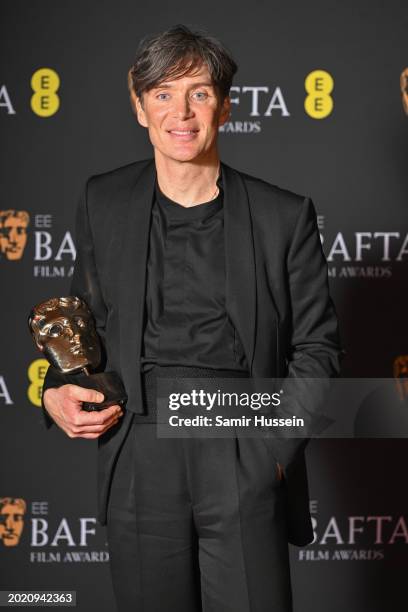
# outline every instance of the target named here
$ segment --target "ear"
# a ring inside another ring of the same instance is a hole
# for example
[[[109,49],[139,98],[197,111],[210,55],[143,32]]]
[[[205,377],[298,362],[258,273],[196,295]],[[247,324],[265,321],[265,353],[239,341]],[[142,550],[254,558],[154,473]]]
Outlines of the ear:
[[[39,351],[43,352],[43,345],[39,343],[36,331],[33,327],[34,314],[31,312],[28,318],[28,324],[29,330],[36,346]]]
[[[44,345],[35,338],[34,339],[35,344],[38,349],[42,354],[44,351]]]
[[[231,113],[231,101],[230,96],[226,96],[223,101],[222,103],[222,107],[220,111],[219,120],[218,124],[220,126],[224,125],[229,118]]]
[[[34,340],[34,342],[37,348],[40,352],[44,352],[44,345],[39,341],[38,336],[38,335],[33,332],[32,331],[32,336]]]
[[[141,100],[132,89],[130,93],[131,104],[138,121],[140,125],[147,128],[148,124],[145,112],[142,106]]]
[[[35,344],[37,348],[40,352],[44,352],[44,348],[43,344],[39,341],[37,335],[33,332],[32,331],[32,336]]]

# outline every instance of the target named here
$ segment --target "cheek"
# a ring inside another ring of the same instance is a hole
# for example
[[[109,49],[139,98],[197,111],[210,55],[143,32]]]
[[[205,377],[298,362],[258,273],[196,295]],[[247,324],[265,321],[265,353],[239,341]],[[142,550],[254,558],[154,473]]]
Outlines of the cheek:
[[[165,130],[164,117],[160,116],[158,117],[156,116],[154,122],[150,122],[148,127],[149,137],[152,142],[156,142],[165,135]]]
[[[64,354],[64,352],[69,350],[70,346],[66,339],[61,337],[59,338],[55,338],[45,341],[45,349],[50,353],[55,355],[58,354]]]
[[[214,109],[208,109],[206,113],[205,114],[205,122],[207,126],[208,130],[213,130],[213,129],[218,127],[218,115],[215,111]]]
[[[146,115],[146,119],[150,128],[156,128],[160,127],[167,114],[167,110],[163,108],[158,108]]]

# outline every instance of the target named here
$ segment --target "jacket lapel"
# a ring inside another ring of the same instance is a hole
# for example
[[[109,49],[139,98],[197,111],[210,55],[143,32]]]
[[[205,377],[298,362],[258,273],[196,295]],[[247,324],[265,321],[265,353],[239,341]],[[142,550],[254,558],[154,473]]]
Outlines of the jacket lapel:
[[[243,181],[238,171],[221,162],[224,191],[224,228],[226,267],[226,309],[239,335],[244,348],[250,370],[251,372],[254,353],[256,313],[256,279],[254,247],[250,209],[248,194]]]
[[[146,273],[151,213],[153,201],[156,170],[153,158],[144,167],[137,177],[131,190],[126,214],[126,222],[122,252],[120,276],[120,298],[119,307],[121,370],[124,381],[131,394],[137,386],[138,368],[144,324],[143,320],[144,310]]]
[[[144,326],[144,311],[146,284],[146,274],[151,214],[156,174],[154,158],[145,165],[136,179],[131,191],[126,214],[126,229],[123,243],[120,278],[120,330],[121,370],[125,383],[133,390],[138,373],[135,369],[140,359]],[[221,162],[221,168],[224,193],[224,228],[226,268],[226,309],[243,345],[249,366],[251,370],[254,352],[256,312],[256,285],[254,247],[248,195],[242,179],[236,170]]]

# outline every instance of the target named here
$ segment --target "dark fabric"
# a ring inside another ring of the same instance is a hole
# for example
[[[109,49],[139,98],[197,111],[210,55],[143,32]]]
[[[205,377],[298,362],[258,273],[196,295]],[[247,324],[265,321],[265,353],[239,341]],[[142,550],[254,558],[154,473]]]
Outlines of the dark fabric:
[[[146,411],[145,415],[136,414],[134,418],[134,422],[145,423],[157,423],[157,378],[170,378],[174,380],[185,378],[204,378],[208,379],[215,378],[224,378],[249,377],[249,373],[244,371],[223,369],[217,370],[210,368],[205,368],[185,366],[162,366],[154,365],[150,370],[143,373],[143,380],[142,384],[144,401]]]
[[[336,312],[329,293],[327,266],[320,239],[314,205],[311,198],[277,186],[233,168],[221,161],[224,196],[223,200],[226,277],[226,310],[240,337],[249,365],[251,377],[328,378],[339,375],[342,355]],[[144,413],[140,359],[142,346],[149,231],[156,173],[154,159],[148,158],[90,178],[83,191],[76,217],[76,237],[77,255],[70,293],[82,297],[88,304],[95,317],[96,327],[106,351],[105,370],[118,372],[124,382],[129,398],[123,420],[98,439],[98,521],[106,525],[107,502],[113,468],[132,415]],[[274,448],[274,453],[285,470],[285,483],[288,494],[289,542],[299,546],[312,542],[313,534],[309,506],[304,449],[308,440],[286,439]],[[54,383],[49,367],[44,383],[44,390]],[[312,407],[303,406],[306,420]]]
[[[131,424],[115,468],[108,510],[107,531],[113,587],[119,612],[277,612],[291,612],[292,603],[285,509],[285,491],[278,476],[275,462],[264,440],[238,437],[226,439],[157,438],[155,424]]]
[[[248,367],[242,343],[225,309],[225,261],[222,175],[216,180],[220,192],[214,200],[187,208],[170,199],[162,193],[156,180],[149,239],[149,251],[147,269],[145,324],[141,362],[142,371],[147,371],[155,365],[185,365],[201,367],[236,369],[246,371]]]

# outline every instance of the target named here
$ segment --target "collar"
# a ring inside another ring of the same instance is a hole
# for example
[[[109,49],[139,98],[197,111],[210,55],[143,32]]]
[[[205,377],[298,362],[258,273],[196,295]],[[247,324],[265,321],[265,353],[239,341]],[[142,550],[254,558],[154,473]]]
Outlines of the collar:
[[[188,207],[186,207],[175,201],[167,197],[160,189],[157,179],[157,174],[155,181],[155,192],[157,200],[170,219],[175,220],[192,220],[203,219],[211,216],[223,208],[223,191],[222,170],[221,168],[216,183],[219,189],[219,194],[213,200]]]

